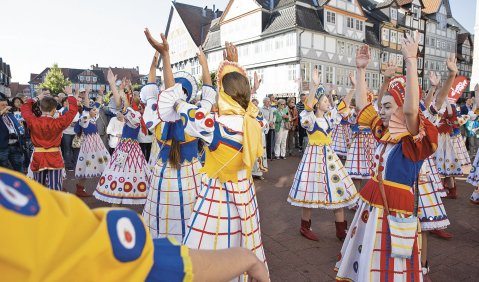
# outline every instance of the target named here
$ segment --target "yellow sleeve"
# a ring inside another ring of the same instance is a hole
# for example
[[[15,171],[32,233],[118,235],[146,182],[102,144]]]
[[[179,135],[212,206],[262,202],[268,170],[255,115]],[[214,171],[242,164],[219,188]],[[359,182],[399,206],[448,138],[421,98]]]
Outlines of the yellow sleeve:
[[[172,253],[173,248],[181,250],[181,246],[154,243],[139,216],[135,212],[125,209],[101,209],[91,210],[79,199],[72,195],[50,190],[18,173],[0,167],[0,220],[1,224],[0,241],[0,265],[2,280],[7,281],[147,281],[161,270],[164,276],[175,273],[169,281],[182,281],[191,276],[191,265],[187,251]],[[170,257],[176,262],[165,267],[165,256]],[[162,261],[155,261],[159,254],[163,254]]]
[[[386,128],[384,128],[383,124],[377,112],[372,104],[368,104],[358,115],[357,122],[358,120],[358,125],[368,127],[370,128],[375,138],[380,139],[387,132]]]

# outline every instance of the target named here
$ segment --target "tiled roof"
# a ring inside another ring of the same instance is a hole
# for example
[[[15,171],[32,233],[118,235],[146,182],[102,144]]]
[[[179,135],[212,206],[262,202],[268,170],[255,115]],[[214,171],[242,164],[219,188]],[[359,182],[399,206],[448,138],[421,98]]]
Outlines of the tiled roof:
[[[318,31],[324,31],[323,27],[320,21],[316,10],[301,6],[296,5],[281,9],[280,9],[272,13],[269,25],[268,24],[262,34],[267,34],[272,33],[290,28],[296,27],[308,29]]]
[[[460,44],[464,43],[469,37],[471,35],[468,33],[460,33],[462,34],[458,34],[457,39],[457,43]]]
[[[405,5],[410,4],[414,1],[412,0],[397,0],[398,4],[401,6]]]
[[[215,11],[191,5],[175,2],[173,4],[176,10],[177,11],[196,45],[198,46],[203,44],[208,32],[212,20],[216,18],[221,16],[222,12],[220,11],[215,14]]]
[[[442,2],[442,0],[423,0],[424,7],[422,11],[426,14],[432,14],[436,13],[439,9]]]

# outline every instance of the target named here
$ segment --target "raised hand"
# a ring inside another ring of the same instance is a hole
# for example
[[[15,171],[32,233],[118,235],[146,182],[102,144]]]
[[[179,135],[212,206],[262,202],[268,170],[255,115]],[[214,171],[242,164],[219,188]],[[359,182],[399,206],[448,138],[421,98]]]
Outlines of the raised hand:
[[[256,71],[254,73],[254,78],[253,93],[257,93],[256,92],[259,88],[262,81],[261,78],[260,80]]]
[[[356,67],[361,69],[365,69],[369,63],[371,55],[370,56],[369,46],[365,44],[356,50]]]
[[[406,34],[402,41],[402,46],[401,50],[405,60],[412,59],[417,59],[418,45],[419,38],[419,34],[417,31],[413,31],[413,33],[411,34]]]
[[[115,84],[117,80],[117,75],[114,75],[111,69],[109,69],[107,75],[107,81],[108,81],[110,85],[115,85]]]
[[[70,85],[66,86],[65,86],[63,90],[65,93],[65,94],[70,95],[73,93],[72,86]]]
[[[236,47],[234,44],[227,42],[225,44],[225,49],[223,55],[224,59],[231,62],[238,62],[238,52]]]
[[[393,64],[392,63],[388,63],[387,67],[382,74],[386,78],[392,78],[396,73],[396,66]]]
[[[153,38],[148,29],[149,28],[145,28],[144,32],[148,41],[152,47],[156,50],[163,56],[169,55],[169,45],[165,35],[163,34],[160,35],[162,40],[162,43],[161,43],[154,38]]]
[[[104,85],[101,85],[99,89],[98,90],[99,95],[102,95],[103,96],[105,89]]]
[[[317,88],[321,82],[320,73],[317,67],[316,66],[313,70],[312,78],[313,86],[314,84],[315,88]]]
[[[200,45],[197,52],[197,56],[200,66],[208,66],[208,64],[206,56],[204,53],[204,52],[201,46]]]
[[[438,86],[441,80],[441,78],[440,74],[433,71],[430,71],[429,74],[429,79],[431,83],[431,85],[435,87]]]
[[[447,63],[447,67],[450,73],[457,74],[458,72],[457,61],[456,54],[451,54],[447,60],[446,65]]]
[[[356,79],[354,74],[351,70],[351,72],[349,72],[349,79],[351,83],[353,89],[354,88],[356,87]]]

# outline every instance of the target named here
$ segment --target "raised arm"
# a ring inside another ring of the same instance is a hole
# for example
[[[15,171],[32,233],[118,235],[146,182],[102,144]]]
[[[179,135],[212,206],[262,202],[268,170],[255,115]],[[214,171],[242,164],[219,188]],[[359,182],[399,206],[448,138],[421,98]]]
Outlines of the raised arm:
[[[158,61],[159,57],[159,53],[160,52],[156,51],[153,58],[152,63],[150,67],[150,69],[148,79],[148,83],[155,83],[156,85],[156,68]]]
[[[455,54],[451,54],[447,61],[447,67],[449,72],[448,76],[441,89],[437,97],[436,98],[436,103],[435,105],[437,109],[441,108],[449,93],[455,78],[458,72],[457,63],[456,65],[457,60],[455,56]]]
[[[153,48],[162,56],[163,62],[163,73],[165,85],[165,89],[172,88],[175,84],[175,82],[171,65],[169,50],[169,45],[165,35],[161,34],[162,43],[153,38],[147,27],[144,32],[148,41]]]
[[[111,69],[108,70],[107,78],[110,88],[112,92],[115,103],[117,107],[121,107],[121,98],[116,85],[117,75],[114,75]]]
[[[27,124],[28,125],[32,123],[32,122],[36,117],[32,109],[33,105],[38,101],[42,101],[40,100],[43,99],[44,95],[43,93],[32,99],[28,99],[26,103],[22,104],[20,110],[23,118]]]
[[[417,56],[419,35],[417,31],[411,35],[407,34],[403,39],[402,48],[402,52],[406,62],[406,82],[405,97],[403,109],[403,113],[404,113],[408,130],[412,135],[417,135],[419,131],[419,85],[417,69]]]
[[[440,82],[440,76],[434,72],[430,70],[429,75],[429,79],[431,83],[431,86],[428,91],[428,95],[425,97],[424,102],[425,107],[427,108],[431,105],[433,100],[435,96],[435,93],[437,89]]]
[[[201,46],[200,46],[197,53],[198,60],[200,65],[202,69],[202,78],[203,84],[205,84],[211,86],[213,85],[212,82],[211,76],[210,76],[208,64],[207,59],[205,55]],[[192,93],[195,95],[196,95],[196,93]]]
[[[356,54],[356,65],[357,69],[356,86],[356,106],[360,111],[368,105],[367,96],[367,87],[365,77],[367,64],[368,66],[370,59],[369,45],[364,45],[357,49]]]
[[[393,77],[396,72],[396,66],[392,64],[388,64],[388,66],[384,72],[383,71],[384,80],[378,93],[378,100],[377,102],[378,106],[378,110],[380,111],[382,106],[381,102],[384,95],[387,91],[392,77]]]

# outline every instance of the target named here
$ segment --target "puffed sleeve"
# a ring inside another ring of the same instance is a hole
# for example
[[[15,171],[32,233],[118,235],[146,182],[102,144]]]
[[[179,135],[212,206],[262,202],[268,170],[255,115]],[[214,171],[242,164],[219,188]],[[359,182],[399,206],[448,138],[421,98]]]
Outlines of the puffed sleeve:
[[[409,159],[413,161],[418,161],[427,159],[431,155],[436,151],[438,142],[438,132],[437,127],[433,124],[421,114],[419,120],[420,121],[419,132],[416,136],[409,135],[402,138],[402,146],[404,155]]]
[[[342,119],[348,117],[350,113],[350,109],[349,108],[344,101],[341,101],[338,105],[332,108],[332,110],[327,113],[328,117],[332,124],[336,125],[340,124]]]
[[[313,111],[311,111],[306,109],[300,113],[300,123],[302,127],[308,131],[312,131],[314,127],[314,125],[316,121],[316,117]]]
[[[370,104],[364,108],[358,115],[357,117],[357,121],[358,125],[368,127],[370,128],[375,139],[380,140],[383,136],[385,133],[386,129],[383,124],[377,112],[372,104]]]
[[[212,87],[204,86],[202,90],[202,99],[198,106],[187,103],[184,99],[186,98],[180,85],[176,84],[174,87],[166,90],[161,93],[158,100],[160,118],[164,121],[175,122],[181,120],[185,132],[193,137],[200,138],[209,144],[212,140],[214,131],[215,117],[210,111],[212,106],[216,100],[216,92]]]
[[[141,122],[141,113],[140,113],[132,108],[130,107],[129,107],[123,112],[123,116],[124,114],[126,124],[127,124],[132,128],[136,128],[140,126]]]
[[[83,128],[87,128],[89,124],[91,119],[88,115],[88,112],[87,115],[84,115],[80,118],[78,122],[81,127]]]
[[[188,281],[192,279],[191,261],[186,248],[174,244],[166,238],[153,241],[139,214],[127,209],[116,209],[104,208],[91,210],[79,199],[73,195],[50,190],[18,173],[0,167],[0,221],[4,227],[0,233],[0,264],[2,271],[2,280],[7,281],[149,281]]]
[[[158,109],[158,100],[159,90],[157,84],[151,83],[142,87],[140,93],[140,97],[142,101],[146,106],[143,115],[143,119],[147,128],[153,133],[155,132],[155,128],[161,121]]]

